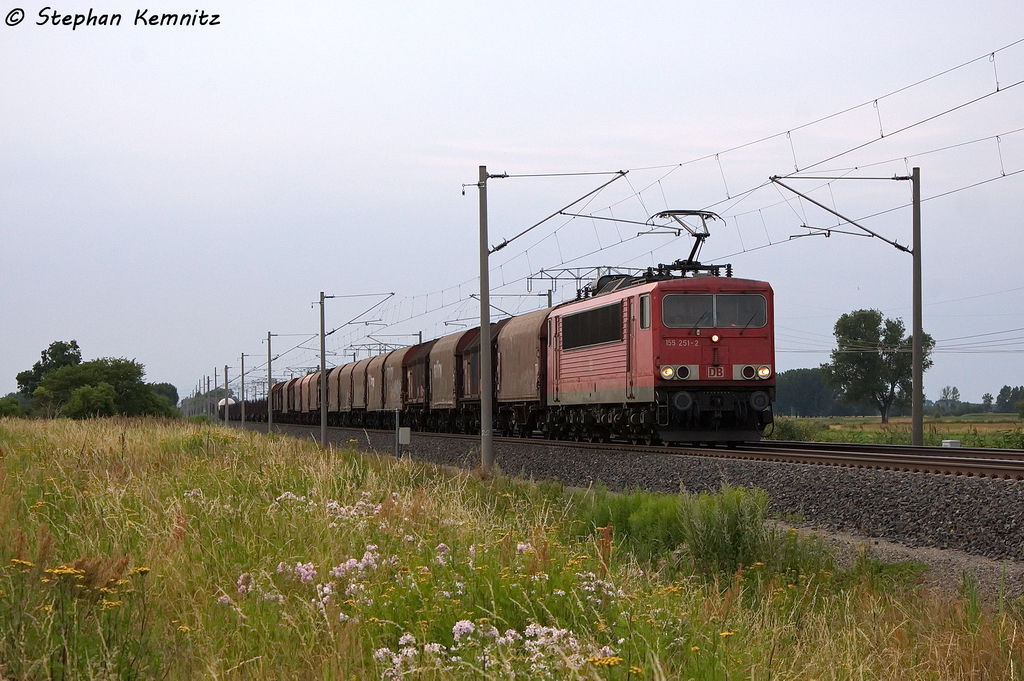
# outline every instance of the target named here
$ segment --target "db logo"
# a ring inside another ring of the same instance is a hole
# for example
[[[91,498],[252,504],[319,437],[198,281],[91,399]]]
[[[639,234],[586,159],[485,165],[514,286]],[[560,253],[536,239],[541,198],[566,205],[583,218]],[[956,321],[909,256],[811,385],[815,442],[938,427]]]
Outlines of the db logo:
[[[725,378],[725,366],[707,366],[707,378],[710,379],[721,378]]]

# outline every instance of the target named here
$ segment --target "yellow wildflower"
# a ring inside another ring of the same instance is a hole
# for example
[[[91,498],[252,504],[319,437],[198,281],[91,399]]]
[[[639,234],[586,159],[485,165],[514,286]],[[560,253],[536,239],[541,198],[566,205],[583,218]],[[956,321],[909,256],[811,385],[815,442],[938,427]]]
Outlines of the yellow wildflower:
[[[725,638],[733,635],[737,632],[731,631],[723,631],[719,634],[723,639]]]
[[[55,575],[83,575],[84,571],[68,565],[62,565],[54,568],[46,568],[45,572]]]
[[[21,559],[15,558],[11,558],[10,562],[28,567],[33,567],[36,565],[29,561]]]
[[[624,660],[618,656],[598,657],[594,657],[588,658],[588,661],[595,666],[615,666],[619,664]]]
[[[187,633],[191,631],[190,627],[189,627],[185,625],[179,625],[177,628],[178,631],[183,633]]]
[[[636,675],[643,676],[645,675],[644,669],[634,666],[629,667],[629,672]]]

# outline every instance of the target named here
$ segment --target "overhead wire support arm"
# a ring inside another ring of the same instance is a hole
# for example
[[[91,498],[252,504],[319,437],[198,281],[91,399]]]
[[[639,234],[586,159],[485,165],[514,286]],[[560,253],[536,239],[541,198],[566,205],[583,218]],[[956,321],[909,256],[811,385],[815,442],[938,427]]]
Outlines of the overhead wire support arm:
[[[512,242],[553,218],[561,214],[568,209],[602,190],[609,185],[625,176],[630,171],[626,170],[614,171],[615,177],[560,209],[519,233],[509,239],[505,239],[499,244],[489,249],[488,254],[492,254],[504,248]],[[515,177],[505,174],[500,175],[492,175],[488,177]]]
[[[394,291],[386,293],[358,294],[335,296],[329,297],[346,298],[371,297],[382,296],[385,297],[347,322],[333,329],[324,335],[329,336],[343,328],[358,323],[359,318],[381,305],[395,295]],[[371,322],[362,322],[367,325],[378,320],[371,320]]]
[[[769,179],[774,183],[779,185],[831,214],[839,218],[860,229],[872,237],[877,238],[901,251],[913,255],[913,250],[900,244],[894,240],[889,239],[867,228],[855,221],[783,183],[778,176],[771,176]],[[885,179],[910,179],[897,176]]]

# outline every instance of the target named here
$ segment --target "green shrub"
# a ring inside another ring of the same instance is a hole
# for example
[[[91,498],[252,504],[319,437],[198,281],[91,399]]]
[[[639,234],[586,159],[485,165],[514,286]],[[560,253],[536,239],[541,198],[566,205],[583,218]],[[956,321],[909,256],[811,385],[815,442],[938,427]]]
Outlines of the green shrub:
[[[766,439],[784,441],[821,441],[828,431],[827,424],[821,423],[804,421],[783,417],[775,417],[774,428]]]
[[[27,411],[18,401],[13,395],[9,395],[0,399],[0,417],[21,417],[26,415]]]
[[[765,573],[777,572],[807,574],[835,567],[831,552],[819,539],[802,537],[795,531],[784,532],[768,517],[769,497],[762,489],[724,486],[716,493],[670,495],[639,490],[615,494],[603,488],[597,488],[577,502],[583,522],[590,530],[611,526],[619,544],[642,559],[648,560],[666,557],[673,553],[690,560],[696,570],[706,575],[731,574],[742,566],[765,565]]]
[[[687,547],[696,564],[706,572],[734,572],[741,564],[750,565],[755,562],[764,562],[772,550],[776,532],[766,525],[769,497],[763,490],[728,487],[724,485],[717,494],[686,495],[679,511]]]

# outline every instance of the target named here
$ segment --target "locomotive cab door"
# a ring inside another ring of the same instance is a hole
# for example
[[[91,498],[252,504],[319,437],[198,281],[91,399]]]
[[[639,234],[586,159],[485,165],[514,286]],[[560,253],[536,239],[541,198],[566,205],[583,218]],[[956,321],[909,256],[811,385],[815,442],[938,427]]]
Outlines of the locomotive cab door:
[[[636,357],[636,334],[634,330],[635,318],[635,302],[633,297],[627,297],[624,302],[623,310],[625,330],[626,350],[626,391],[625,395],[627,401],[635,398],[634,386]]]
[[[556,317],[550,317],[548,321],[549,325],[548,341],[551,345],[551,374],[550,379],[552,387],[552,394],[551,398],[552,402],[560,402],[560,370],[561,348],[561,316]]]

